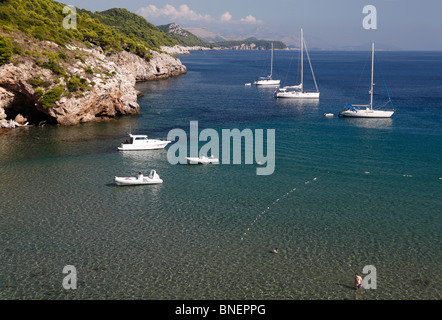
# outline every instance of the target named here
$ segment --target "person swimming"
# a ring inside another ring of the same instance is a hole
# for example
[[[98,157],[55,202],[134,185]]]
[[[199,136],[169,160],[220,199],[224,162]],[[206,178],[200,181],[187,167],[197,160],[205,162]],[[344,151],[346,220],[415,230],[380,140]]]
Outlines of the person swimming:
[[[272,251],[275,253],[279,253],[277,252],[279,251],[277,247],[276,249]]]
[[[361,288],[363,284],[363,280],[361,276],[356,273],[355,275],[355,279],[354,286],[357,290],[357,288]]]

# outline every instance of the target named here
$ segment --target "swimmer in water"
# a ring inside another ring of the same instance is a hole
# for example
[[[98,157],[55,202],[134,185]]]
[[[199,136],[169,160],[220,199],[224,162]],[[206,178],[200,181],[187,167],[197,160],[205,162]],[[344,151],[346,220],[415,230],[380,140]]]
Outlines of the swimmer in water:
[[[361,276],[356,273],[355,275],[355,279],[354,286],[356,289],[361,288],[363,285],[363,280]]]
[[[274,253],[278,253],[278,248],[275,248],[277,249],[273,250]]]

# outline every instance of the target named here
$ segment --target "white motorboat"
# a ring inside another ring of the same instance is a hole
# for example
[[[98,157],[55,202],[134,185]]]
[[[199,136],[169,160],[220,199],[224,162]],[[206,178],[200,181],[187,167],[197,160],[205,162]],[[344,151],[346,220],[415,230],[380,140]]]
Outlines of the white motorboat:
[[[303,31],[301,28],[301,45],[300,52],[301,56],[300,60],[301,72],[300,70],[301,78],[300,84],[290,86],[286,86],[275,91],[275,98],[283,98],[306,99],[319,99],[320,94],[318,88],[312,66],[309,56],[307,47],[303,37]],[[308,92],[304,91],[304,66],[303,68],[304,62],[304,57],[303,59],[304,51],[304,46],[306,52],[309,64],[314,82],[316,88],[316,92]]]
[[[118,151],[132,151],[145,150],[162,149],[166,147],[171,141],[162,140],[154,139],[148,139],[148,135],[135,135],[129,134],[129,140],[127,140],[118,147]]]
[[[114,180],[117,185],[138,185],[155,184],[159,184],[163,183],[163,181],[155,170],[151,170],[151,171],[148,177],[145,177],[140,171],[136,177],[120,177],[114,176]]]
[[[369,118],[390,118],[394,114],[395,110],[373,110],[373,101],[374,81],[373,77],[374,71],[374,56],[375,52],[374,43],[372,43],[372,56],[371,79],[371,88],[369,92],[370,94],[370,105],[347,105],[344,110],[338,115],[344,117]],[[386,86],[385,85],[389,99],[389,100],[386,104],[390,103],[392,105],[391,99],[388,93]]]
[[[279,86],[280,82],[280,80],[276,80],[272,78],[273,74],[273,44],[272,42],[271,55],[271,70],[270,75],[260,77],[258,80],[254,81],[254,85],[259,86]]]
[[[334,117],[334,114],[332,113],[324,113],[324,116],[327,117]]]
[[[186,161],[187,160],[189,164],[219,164],[219,159],[214,157],[213,155],[209,157],[202,155],[199,157],[186,157]]]

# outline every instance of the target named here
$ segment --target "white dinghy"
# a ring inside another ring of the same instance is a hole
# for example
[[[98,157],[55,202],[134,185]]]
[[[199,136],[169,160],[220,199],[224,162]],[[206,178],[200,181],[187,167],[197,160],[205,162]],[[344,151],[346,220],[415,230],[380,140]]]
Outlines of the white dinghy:
[[[114,180],[117,185],[138,185],[155,184],[159,184],[163,183],[163,181],[159,176],[155,170],[151,170],[151,171],[148,177],[145,177],[140,171],[136,177],[120,177],[114,176]]]
[[[209,157],[202,155],[199,157],[186,157],[186,161],[187,160],[189,164],[219,164],[219,159],[214,157],[213,155]]]

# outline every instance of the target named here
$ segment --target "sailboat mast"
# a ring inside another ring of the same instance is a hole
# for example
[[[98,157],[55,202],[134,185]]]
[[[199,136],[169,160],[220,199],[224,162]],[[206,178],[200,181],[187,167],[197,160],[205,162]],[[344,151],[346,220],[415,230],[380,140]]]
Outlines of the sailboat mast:
[[[271,70],[270,77],[272,77],[273,69],[273,41],[271,44]]]
[[[304,43],[303,38],[303,30],[301,27],[301,92],[303,92],[303,41]]]
[[[374,41],[372,44],[372,61],[371,78],[371,82],[370,99],[370,108],[372,111],[373,107],[373,97],[374,79],[374,45]]]

